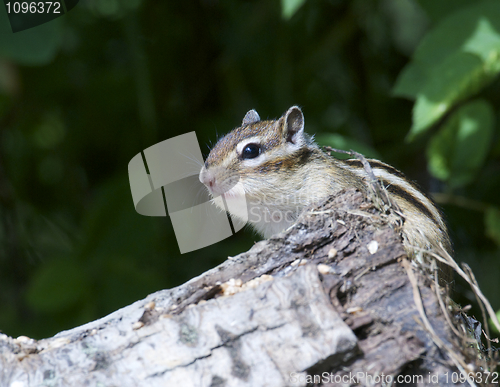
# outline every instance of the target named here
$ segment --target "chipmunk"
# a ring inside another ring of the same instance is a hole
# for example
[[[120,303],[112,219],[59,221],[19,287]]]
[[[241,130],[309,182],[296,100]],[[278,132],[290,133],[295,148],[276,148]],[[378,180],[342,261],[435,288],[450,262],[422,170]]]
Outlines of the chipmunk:
[[[300,107],[293,106],[277,120],[261,120],[256,110],[250,110],[243,119],[242,126],[235,129],[219,140],[210,152],[198,178],[208,189],[216,205],[224,210],[223,197],[231,215],[249,222],[258,233],[267,238],[290,227],[305,208],[346,188],[356,188],[364,193],[368,192],[368,175],[361,161],[357,159],[339,160],[324,152],[304,130],[304,117]],[[393,167],[377,160],[368,159],[372,171],[385,188],[391,200],[398,206],[404,217],[402,229],[404,246],[409,256],[415,256],[414,246],[426,250],[443,246],[451,256],[452,249],[446,226],[440,213],[431,200],[411,181]],[[246,205],[238,205],[242,198],[246,198]]]

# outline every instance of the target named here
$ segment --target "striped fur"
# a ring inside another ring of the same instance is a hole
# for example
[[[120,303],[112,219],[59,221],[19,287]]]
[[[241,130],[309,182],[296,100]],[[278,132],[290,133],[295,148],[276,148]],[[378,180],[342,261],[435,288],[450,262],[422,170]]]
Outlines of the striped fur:
[[[402,173],[391,166],[378,160],[369,159],[368,161],[372,169],[374,174],[380,181],[391,197],[400,207],[405,218],[405,223],[403,227],[403,231],[408,241],[409,246],[414,246],[426,249],[439,247],[441,244],[448,253],[452,253],[451,243],[448,235],[446,226],[441,213],[436,207],[430,198],[421,191],[417,184],[407,179]],[[359,177],[365,179],[367,174],[360,160],[355,159],[343,160],[347,167]]]

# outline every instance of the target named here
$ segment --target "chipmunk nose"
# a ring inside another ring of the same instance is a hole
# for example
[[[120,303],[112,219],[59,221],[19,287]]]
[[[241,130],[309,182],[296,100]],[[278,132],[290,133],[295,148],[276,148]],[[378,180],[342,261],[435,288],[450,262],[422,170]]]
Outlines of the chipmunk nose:
[[[206,169],[204,167],[200,173],[199,178],[201,183],[203,183],[203,184],[211,189],[212,189],[216,182],[216,180],[215,176]]]

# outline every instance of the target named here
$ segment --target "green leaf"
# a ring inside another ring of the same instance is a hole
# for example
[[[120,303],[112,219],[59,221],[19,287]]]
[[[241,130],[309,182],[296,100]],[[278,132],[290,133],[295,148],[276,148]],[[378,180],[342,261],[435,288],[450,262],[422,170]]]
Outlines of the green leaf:
[[[431,75],[435,77],[440,74],[432,74],[435,68],[450,57],[458,52],[466,52],[475,54],[483,58],[487,58],[499,51],[500,47],[495,44],[498,38],[500,29],[500,2],[494,1],[484,1],[461,9],[447,17],[426,35],[413,55],[411,61],[401,72],[393,89],[393,95],[416,98],[419,91],[425,86],[421,81],[429,82]],[[489,43],[477,43],[484,40]]]
[[[345,151],[353,150],[369,158],[373,158],[380,159],[380,155],[373,148],[366,144],[360,142],[354,139],[338,134],[333,134],[323,134],[316,136],[317,143],[323,146],[329,146],[336,149],[347,150]],[[345,154],[339,153],[334,153],[335,158],[344,159],[351,157]]]
[[[287,20],[291,18],[302,5],[304,4],[306,0],[281,0],[282,10],[282,17]]]
[[[486,235],[492,239],[500,246],[500,209],[494,207],[490,207],[486,212],[485,217],[485,221]]]
[[[500,71],[500,1],[482,1],[461,9],[442,20],[436,27],[427,34],[415,52],[410,63],[401,71],[392,94],[416,100],[413,125],[409,136],[410,140],[426,130],[440,119],[458,102],[468,98],[493,81]]]
[[[61,19],[59,18],[38,26],[20,32],[14,33],[11,31],[8,17],[4,7],[0,5],[0,57],[8,58],[20,64],[27,65],[44,65],[51,62],[54,58],[62,42],[63,33],[61,26]]]
[[[423,84],[427,81],[428,75],[426,71],[425,67],[418,65],[412,61],[404,67],[399,75],[395,85],[392,90],[392,94],[395,96],[403,97],[414,100],[420,92]]]
[[[487,66],[492,67],[489,71],[494,71],[498,72],[498,67],[500,67],[500,63],[499,59],[500,55],[500,34],[495,28],[490,20],[485,17],[480,17],[477,27],[472,36],[464,43],[463,50],[470,53],[475,54],[480,57]]]
[[[39,267],[32,280],[26,294],[27,303],[34,309],[43,312],[51,312],[60,311],[75,304],[80,301],[87,290],[85,286],[87,282],[85,277],[85,273],[76,260],[70,259],[56,259]]]
[[[432,71],[431,76],[432,81],[426,83],[418,95],[413,111],[413,123],[408,137],[409,141],[413,139],[418,135],[429,128],[440,119],[454,104],[467,96],[475,93],[491,80],[489,74],[484,72],[484,64],[477,56],[466,53],[458,52],[450,56]]]
[[[445,124],[429,143],[427,151],[428,167],[431,174],[437,178],[446,182],[454,188],[468,184],[473,180],[485,159],[493,136],[494,126],[494,115],[493,110],[489,103],[483,100],[475,100],[464,105],[451,115]]]

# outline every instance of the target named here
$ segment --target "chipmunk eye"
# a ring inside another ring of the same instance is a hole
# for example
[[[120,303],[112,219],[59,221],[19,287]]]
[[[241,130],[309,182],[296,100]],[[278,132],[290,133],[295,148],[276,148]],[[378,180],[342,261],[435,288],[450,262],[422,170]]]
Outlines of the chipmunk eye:
[[[242,158],[245,159],[250,159],[255,158],[260,155],[261,151],[261,149],[260,145],[251,143],[253,144],[247,144],[243,150],[242,153]]]

